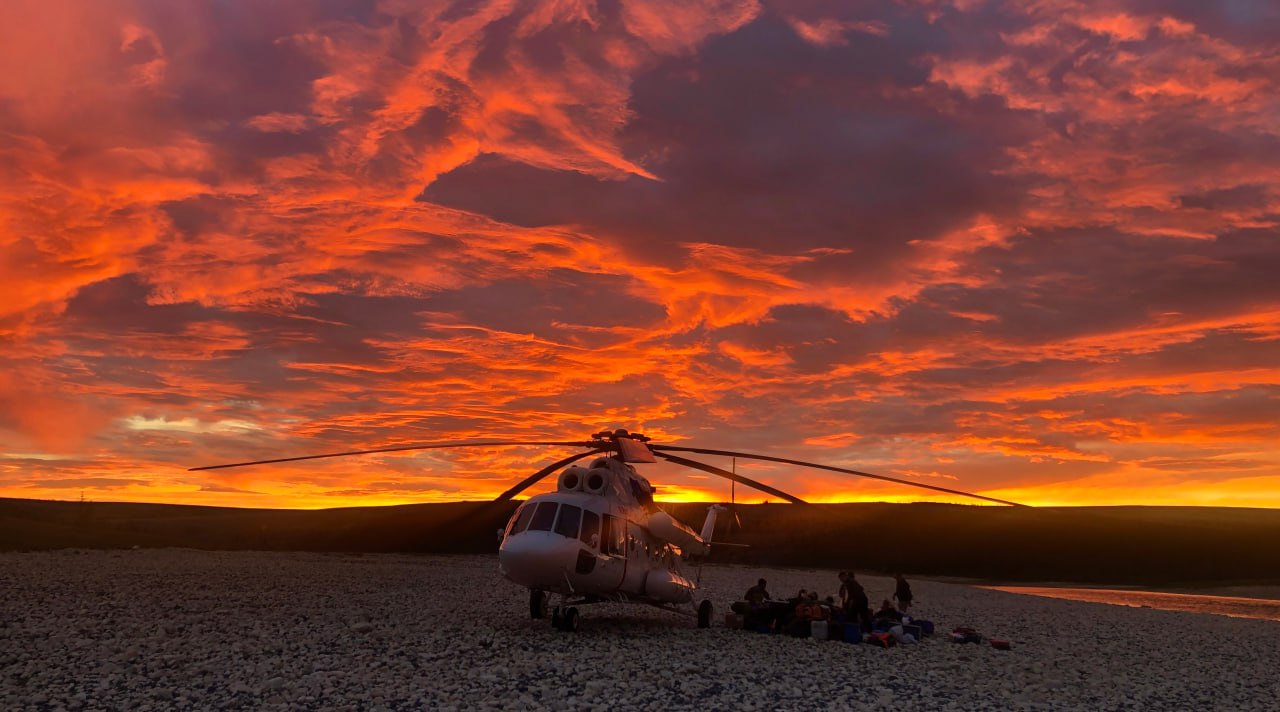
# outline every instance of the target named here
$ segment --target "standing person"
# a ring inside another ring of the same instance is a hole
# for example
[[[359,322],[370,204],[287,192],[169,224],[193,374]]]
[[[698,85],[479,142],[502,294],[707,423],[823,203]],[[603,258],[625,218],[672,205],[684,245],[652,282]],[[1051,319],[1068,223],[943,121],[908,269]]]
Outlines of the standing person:
[[[840,586],[838,592],[838,596],[840,608],[844,609],[848,608],[849,589],[847,581],[850,572],[842,571],[838,575]]]
[[[864,632],[870,632],[872,615],[869,606],[869,601],[864,589],[857,580],[854,572],[847,572],[845,577],[846,597],[846,604],[845,609],[847,622],[857,623]]]
[[[908,612],[911,606],[913,597],[910,585],[906,580],[901,573],[895,574],[896,588],[893,598],[897,600],[898,604],[898,610],[904,613]]]

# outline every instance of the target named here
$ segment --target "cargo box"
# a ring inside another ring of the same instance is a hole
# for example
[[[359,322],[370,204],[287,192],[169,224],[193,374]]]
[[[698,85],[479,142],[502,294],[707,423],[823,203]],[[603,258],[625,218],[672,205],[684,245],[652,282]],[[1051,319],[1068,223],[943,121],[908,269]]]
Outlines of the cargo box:
[[[810,628],[811,637],[818,640],[827,640],[829,632],[828,629],[829,623],[826,621],[811,621]]]

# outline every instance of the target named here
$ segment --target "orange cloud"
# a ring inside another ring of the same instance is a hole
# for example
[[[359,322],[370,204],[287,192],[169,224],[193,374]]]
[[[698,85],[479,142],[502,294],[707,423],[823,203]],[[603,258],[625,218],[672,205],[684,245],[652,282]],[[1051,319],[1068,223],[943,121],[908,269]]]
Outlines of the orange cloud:
[[[1186,4],[906,2],[875,9],[820,2],[779,12],[755,2],[371,4],[333,15],[327,5],[282,3],[249,9],[198,1],[177,14],[154,4],[21,2],[0,6],[0,65],[20,68],[0,80],[0,413],[0,494],[303,507],[489,497],[556,455],[534,449],[401,455],[212,475],[184,471],[202,462],[453,438],[579,438],[602,427],[631,427],[663,440],[815,459],[1031,503],[1225,503],[1276,506],[1280,338],[1276,100],[1273,26]],[[930,498],[925,492],[757,464],[753,475],[815,501]],[[724,499],[724,485],[666,465],[652,468],[667,498]]]

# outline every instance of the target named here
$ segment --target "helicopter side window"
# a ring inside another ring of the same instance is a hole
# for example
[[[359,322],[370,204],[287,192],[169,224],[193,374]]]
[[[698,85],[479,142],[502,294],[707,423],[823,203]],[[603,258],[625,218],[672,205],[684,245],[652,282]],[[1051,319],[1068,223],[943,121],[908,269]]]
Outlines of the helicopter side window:
[[[513,516],[512,523],[508,532],[508,537],[522,532],[527,528],[536,508],[536,505],[527,504],[522,506],[518,512]]]
[[[581,520],[582,511],[580,507],[567,504],[560,506],[560,513],[554,529],[556,533],[569,538],[574,539],[578,537],[579,527]]]
[[[609,555],[627,556],[627,521],[606,514],[603,516],[602,525],[601,541],[602,553]]]
[[[638,526],[633,523],[629,523],[628,530],[628,544],[629,558],[636,559],[640,559],[643,552],[641,534]]]
[[[559,504],[555,502],[542,502],[537,504],[537,508],[528,527],[530,531],[550,531],[555,521],[557,509]]]
[[[600,520],[599,515],[589,510],[584,510],[582,514],[582,523],[580,537],[581,541],[594,548],[600,545]]]
[[[613,530],[613,539],[612,543],[613,549],[613,553],[624,556],[628,556],[628,549],[627,520],[615,518]]]
[[[613,553],[611,543],[611,534],[613,519],[610,515],[604,514],[602,517],[601,528],[600,549],[601,553],[608,555]]]

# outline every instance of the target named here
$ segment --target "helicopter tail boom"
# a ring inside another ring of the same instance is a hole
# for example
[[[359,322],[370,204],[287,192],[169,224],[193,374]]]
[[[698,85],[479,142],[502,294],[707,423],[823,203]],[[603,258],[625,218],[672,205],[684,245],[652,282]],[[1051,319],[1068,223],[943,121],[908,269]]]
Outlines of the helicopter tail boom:
[[[718,513],[726,508],[717,504],[709,507],[706,519],[703,526],[699,537],[705,542],[709,543],[712,541]]]
[[[690,528],[663,511],[659,511],[650,515],[647,524],[648,529],[656,536],[679,547],[685,553],[695,555],[705,555],[709,547],[705,538],[701,537]]]

